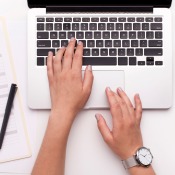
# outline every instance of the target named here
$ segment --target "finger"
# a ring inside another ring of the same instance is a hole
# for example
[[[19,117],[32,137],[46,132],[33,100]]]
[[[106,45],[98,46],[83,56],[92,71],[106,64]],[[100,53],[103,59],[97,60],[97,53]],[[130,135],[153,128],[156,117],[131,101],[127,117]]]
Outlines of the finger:
[[[61,72],[62,68],[62,59],[66,48],[64,47],[63,47],[59,49],[56,54],[55,58],[53,60],[54,73],[56,74],[60,72]]]
[[[105,142],[110,145],[112,144],[113,138],[112,134],[108,126],[107,125],[105,120],[101,114],[96,114],[95,116],[97,120],[97,122],[98,128]]]
[[[82,62],[83,50],[83,43],[80,41],[79,41],[75,52],[72,65],[72,69],[81,71],[82,66]]]
[[[118,88],[117,91],[119,95],[125,102],[127,106],[128,110],[130,113],[131,114],[135,113],[134,112],[134,109],[132,104],[130,100],[124,91],[120,88]]]
[[[51,52],[48,53],[47,64],[47,72],[49,83],[51,83],[51,81],[53,78],[53,53]]]
[[[83,86],[83,90],[85,94],[86,93],[88,95],[90,95],[92,89],[93,79],[93,75],[92,68],[89,64],[89,66],[87,66],[84,74]]]
[[[136,116],[137,121],[138,119],[139,124],[140,124],[142,116],[142,104],[139,94],[136,94],[134,98],[135,100],[135,104],[136,108],[135,110]]]
[[[67,47],[64,55],[63,66],[63,70],[67,70],[71,69],[72,65],[72,61],[74,52],[75,44],[76,41],[75,38],[71,38],[71,39]]]
[[[114,124],[117,123],[118,123],[118,121],[122,120],[123,116],[121,108],[118,102],[116,96],[118,95],[114,92],[108,87],[107,89],[106,87],[106,93],[110,107],[111,114],[114,120]]]

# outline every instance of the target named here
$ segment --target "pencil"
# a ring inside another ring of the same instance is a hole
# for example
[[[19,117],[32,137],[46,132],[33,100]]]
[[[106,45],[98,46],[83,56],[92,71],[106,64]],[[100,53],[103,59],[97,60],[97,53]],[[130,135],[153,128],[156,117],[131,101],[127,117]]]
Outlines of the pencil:
[[[11,84],[11,86],[7,102],[4,115],[3,121],[0,134],[0,148],[1,150],[2,146],[6,130],[8,122],[12,107],[13,103],[17,88],[17,85],[15,84]]]

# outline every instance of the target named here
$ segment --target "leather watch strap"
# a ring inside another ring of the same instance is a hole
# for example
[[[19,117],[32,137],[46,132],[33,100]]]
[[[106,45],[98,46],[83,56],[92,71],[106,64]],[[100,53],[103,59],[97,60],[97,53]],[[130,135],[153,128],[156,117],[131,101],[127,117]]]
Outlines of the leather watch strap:
[[[132,168],[130,167],[138,166],[139,165],[135,158],[135,156],[133,156],[125,160],[122,160],[122,163],[125,169]]]

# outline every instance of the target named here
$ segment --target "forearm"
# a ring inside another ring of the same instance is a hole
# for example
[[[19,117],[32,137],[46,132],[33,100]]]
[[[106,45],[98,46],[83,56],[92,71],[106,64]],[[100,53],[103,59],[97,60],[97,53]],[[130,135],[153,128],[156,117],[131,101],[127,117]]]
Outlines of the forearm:
[[[48,127],[47,127],[43,142],[40,150],[34,167],[32,173],[32,175],[36,175],[40,174],[45,175],[64,175],[65,158],[67,141],[69,133],[72,123],[72,121],[64,121],[67,120],[67,116],[65,118],[65,115],[72,115],[72,114],[61,113],[51,112],[51,114],[48,123]]]
[[[130,168],[128,171],[130,175],[156,175],[156,174],[153,169],[152,166],[146,168],[144,167],[139,167],[135,166],[135,167]]]

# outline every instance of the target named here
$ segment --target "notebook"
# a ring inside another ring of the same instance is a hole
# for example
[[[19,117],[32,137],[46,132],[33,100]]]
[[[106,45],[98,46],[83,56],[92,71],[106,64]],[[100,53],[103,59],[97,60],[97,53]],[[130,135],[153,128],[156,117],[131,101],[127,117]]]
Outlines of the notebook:
[[[56,52],[61,47],[67,45],[71,37],[75,37],[78,41],[82,41],[84,45],[82,75],[87,65],[92,65],[94,77],[94,82],[91,95],[84,109],[108,109],[109,107],[105,93],[105,88],[109,86],[114,91],[119,87],[123,88],[126,92],[134,105],[133,97],[135,93],[139,93],[141,97],[144,109],[169,108],[172,106],[172,24],[170,8],[172,0],[156,0],[128,1],[130,0],[115,1],[109,0],[104,4],[97,1],[89,1],[85,3],[78,1],[71,3],[60,1],[54,1],[28,0],[28,4],[29,8],[28,13],[28,78],[28,104],[31,109],[50,109],[51,105],[49,89],[47,77],[47,67],[46,63],[48,51]]]
[[[0,163],[8,162],[9,161],[16,160],[29,157],[31,156],[31,150],[28,136],[27,131],[24,114],[22,106],[22,102],[20,96],[20,88],[19,88],[15,97],[15,98],[9,119],[8,125],[7,128],[3,142],[2,147],[0,150]],[[17,83],[16,78],[15,71],[12,58],[10,47],[10,43],[8,42],[8,38],[7,29],[5,23],[5,19],[2,17],[0,17],[0,41],[1,39],[0,46],[0,128],[1,128],[5,110],[6,105],[11,83]]]

